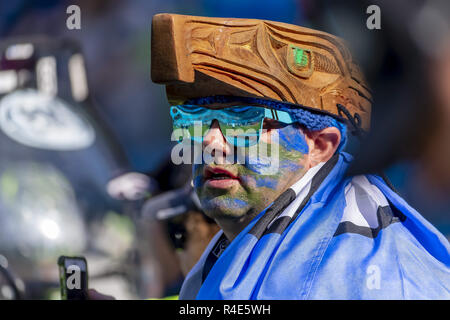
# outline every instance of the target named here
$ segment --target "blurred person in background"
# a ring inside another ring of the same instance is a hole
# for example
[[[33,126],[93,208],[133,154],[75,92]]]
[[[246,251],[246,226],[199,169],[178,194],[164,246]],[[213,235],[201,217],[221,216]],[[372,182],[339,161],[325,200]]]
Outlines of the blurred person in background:
[[[140,248],[143,273],[140,296],[151,298],[165,299],[169,300],[177,299],[182,284],[187,274],[198,261],[213,237],[220,230],[215,221],[204,214],[201,209],[199,200],[193,189],[191,180],[184,187],[159,194],[146,202],[142,210],[142,215],[139,222],[140,236]],[[114,299],[114,297],[102,294],[95,289],[89,289],[90,299]]]
[[[58,291],[56,260],[60,254],[85,254],[91,257],[91,268],[94,272],[92,279],[95,283],[104,270],[97,271],[97,263],[119,261],[133,251],[133,231],[130,224],[134,216],[135,201],[148,196],[154,191],[156,182],[151,178],[142,174],[130,172],[129,165],[121,147],[108,127],[97,114],[89,89],[83,54],[78,43],[67,39],[54,40],[41,36],[33,36],[0,40],[0,227],[0,252],[7,266],[23,279],[21,287],[25,298],[54,298]],[[117,284],[113,290],[120,296],[126,297],[127,285],[120,274],[115,280]],[[118,229],[122,230],[113,239],[109,239]],[[117,201],[109,196],[125,201]],[[125,263],[121,268],[128,268]]]
[[[182,283],[187,274],[197,262],[212,238],[220,230],[215,221],[207,216],[202,212],[198,198],[190,182],[182,188],[166,192],[152,198],[145,203],[142,214],[147,227],[145,228],[152,258],[157,265],[160,283],[153,282],[148,284],[149,288],[149,297],[168,297],[177,298]],[[155,295],[158,284],[160,293]]]

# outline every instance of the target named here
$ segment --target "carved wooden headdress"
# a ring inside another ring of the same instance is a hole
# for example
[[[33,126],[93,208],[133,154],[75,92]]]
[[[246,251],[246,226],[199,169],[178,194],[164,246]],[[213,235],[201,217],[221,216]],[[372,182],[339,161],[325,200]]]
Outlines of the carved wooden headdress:
[[[170,14],[158,14],[153,17],[151,53],[151,74],[153,82],[164,84],[170,104],[179,104],[191,99],[219,95],[243,97],[256,97],[297,104],[331,115],[343,117],[336,105],[340,104],[346,107],[352,117],[360,118],[360,125],[367,130],[370,124],[371,95],[359,68],[352,60],[350,53],[341,39],[327,33],[284,23],[252,19],[198,17]]]

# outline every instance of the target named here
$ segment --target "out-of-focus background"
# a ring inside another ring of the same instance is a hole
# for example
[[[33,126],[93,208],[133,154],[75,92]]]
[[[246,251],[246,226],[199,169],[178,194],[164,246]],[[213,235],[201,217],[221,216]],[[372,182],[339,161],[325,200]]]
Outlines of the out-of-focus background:
[[[0,267],[0,298],[59,299],[57,258],[60,254],[85,255],[89,263],[90,286],[121,299],[162,297],[170,292],[163,280],[165,266],[152,255],[150,227],[141,214],[143,203],[151,197],[189,183],[190,168],[170,164],[171,125],[164,88],[150,81],[150,41],[151,19],[154,14],[164,12],[193,15],[266,19],[301,25],[329,32],[344,38],[365,73],[374,92],[373,129],[360,148],[354,147],[355,159],[354,173],[385,171],[402,196],[445,235],[450,237],[450,13],[449,1],[245,0],[130,0],[81,1],[47,0],[35,1],[12,0],[0,2]],[[68,30],[66,9],[74,3],[81,8],[81,30]],[[366,10],[373,3],[380,8],[381,30],[370,30],[365,23],[370,15]],[[51,101],[40,95],[41,90],[54,97]]]

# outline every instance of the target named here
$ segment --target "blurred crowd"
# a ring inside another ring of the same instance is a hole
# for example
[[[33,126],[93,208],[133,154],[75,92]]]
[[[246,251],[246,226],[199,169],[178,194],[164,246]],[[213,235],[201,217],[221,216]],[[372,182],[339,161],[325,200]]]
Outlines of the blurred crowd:
[[[174,166],[170,160],[172,127],[163,86],[154,85],[150,80],[150,32],[152,15],[163,12],[208,16],[267,19],[301,25],[329,32],[346,39],[371,84],[374,96],[372,131],[360,144],[350,145],[355,161],[350,174],[384,171],[402,196],[445,235],[450,237],[450,47],[450,7],[448,1],[378,1],[278,0],[218,1],[214,0],[90,1],[41,0],[37,1],[13,0],[0,3],[0,298],[16,298],[59,299],[57,257],[62,254],[85,255],[88,261],[90,285],[119,298],[159,298],[176,295],[183,279],[218,228],[212,220],[202,214],[190,184],[190,166]],[[381,9],[381,30],[366,29],[366,7],[376,3]],[[75,2],[81,9],[81,30],[68,30],[66,8]],[[52,96],[51,106],[36,93],[46,89]]]

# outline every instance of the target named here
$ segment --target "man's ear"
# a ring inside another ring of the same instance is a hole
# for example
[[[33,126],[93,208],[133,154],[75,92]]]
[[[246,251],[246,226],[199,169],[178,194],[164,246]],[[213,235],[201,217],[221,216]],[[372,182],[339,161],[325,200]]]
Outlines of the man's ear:
[[[322,130],[314,131],[305,131],[305,135],[307,143],[309,148],[308,157],[308,166],[312,167],[316,165],[321,162],[326,162],[333,156],[339,145],[341,140],[341,134],[339,129],[335,127],[328,127]]]

